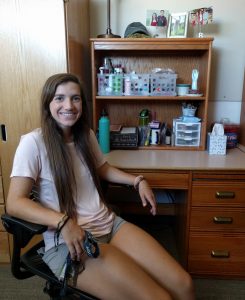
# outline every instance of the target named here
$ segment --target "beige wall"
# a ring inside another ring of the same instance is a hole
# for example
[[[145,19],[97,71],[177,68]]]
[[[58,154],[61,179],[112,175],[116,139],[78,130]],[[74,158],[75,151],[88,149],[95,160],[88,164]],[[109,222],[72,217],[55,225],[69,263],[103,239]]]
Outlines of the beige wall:
[[[229,118],[233,122],[239,123],[240,117],[244,68],[245,66],[245,36],[244,17],[245,13],[244,0],[225,1],[223,0],[207,1],[195,0],[186,0],[180,1],[174,0],[170,1],[164,0],[111,0],[111,28],[113,33],[123,36],[126,28],[129,23],[136,21],[142,22],[145,25],[146,10],[161,9],[165,9],[172,13],[179,12],[189,11],[196,8],[212,6],[214,11],[214,22],[203,31],[208,36],[214,36],[214,47],[211,82],[211,89],[209,111],[209,118],[210,122],[219,120],[224,117]],[[91,37],[95,37],[99,34],[105,33],[107,25],[107,13],[106,8],[107,4],[107,0],[90,0],[90,15]]]

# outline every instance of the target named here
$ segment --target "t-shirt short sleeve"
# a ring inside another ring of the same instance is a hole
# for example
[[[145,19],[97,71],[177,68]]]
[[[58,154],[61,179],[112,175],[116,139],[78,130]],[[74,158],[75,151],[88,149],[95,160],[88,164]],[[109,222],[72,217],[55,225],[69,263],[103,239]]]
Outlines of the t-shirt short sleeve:
[[[94,130],[90,130],[90,134],[91,148],[94,154],[95,160],[96,160],[96,164],[97,168],[101,167],[106,161],[106,160],[100,148],[96,137],[93,131]]]
[[[40,160],[39,149],[34,136],[32,133],[22,136],[14,157],[12,172],[10,176],[11,177],[19,176],[22,177],[29,177],[35,180],[36,181],[40,172]]]

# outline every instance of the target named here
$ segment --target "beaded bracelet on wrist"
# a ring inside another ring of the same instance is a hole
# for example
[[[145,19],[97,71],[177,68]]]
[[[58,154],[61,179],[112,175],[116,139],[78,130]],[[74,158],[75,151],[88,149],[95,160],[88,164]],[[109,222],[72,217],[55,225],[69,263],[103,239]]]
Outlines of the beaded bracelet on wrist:
[[[56,247],[59,245],[59,239],[61,231],[68,221],[70,219],[68,215],[66,213],[59,222],[57,226],[56,230],[54,234],[54,243]]]
[[[144,176],[142,175],[140,175],[135,178],[134,187],[136,191],[139,191],[139,185],[141,181],[145,180]]]

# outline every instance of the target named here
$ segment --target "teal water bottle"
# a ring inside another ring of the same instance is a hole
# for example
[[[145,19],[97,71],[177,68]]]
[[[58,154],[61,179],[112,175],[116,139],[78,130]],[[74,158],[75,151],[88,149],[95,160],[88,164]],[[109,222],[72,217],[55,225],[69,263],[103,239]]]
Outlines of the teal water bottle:
[[[104,154],[109,153],[110,149],[110,121],[108,117],[108,115],[104,109],[102,110],[101,116],[99,120],[99,143],[101,150]]]

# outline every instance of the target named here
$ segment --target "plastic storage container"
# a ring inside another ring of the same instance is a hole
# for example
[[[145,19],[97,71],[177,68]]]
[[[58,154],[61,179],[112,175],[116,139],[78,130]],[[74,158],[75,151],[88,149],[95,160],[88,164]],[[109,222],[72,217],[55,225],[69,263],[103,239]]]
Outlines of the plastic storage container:
[[[163,73],[159,74],[151,74],[151,95],[154,96],[176,96],[176,84],[177,74],[167,73]]]
[[[143,96],[146,95],[146,96],[150,94],[149,90],[150,84],[150,75],[148,74],[130,74],[131,88],[131,92],[130,90],[131,95],[139,95]],[[130,75],[128,74],[124,75],[127,77]]]
[[[97,74],[98,82],[98,95],[122,95],[123,93],[123,75],[121,74]]]
[[[200,144],[201,122],[191,123],[187,123],[178,121],[174,121],[174,130],[175,142],[175,146],[199,146]]]

